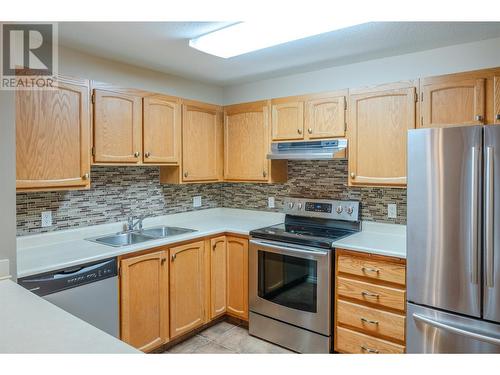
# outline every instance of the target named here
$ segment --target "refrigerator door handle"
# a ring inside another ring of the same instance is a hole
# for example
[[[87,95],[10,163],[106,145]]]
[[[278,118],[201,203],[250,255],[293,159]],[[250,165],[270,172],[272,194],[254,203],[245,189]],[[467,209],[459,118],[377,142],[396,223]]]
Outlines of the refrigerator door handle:
[[[468,331],[458,327],[432,319],[428,317],[415,313],[413,313],[412,317],[416,320],[440,329],[441,329],[460,335],[473,339],[500,346],[500,338],[493,337],[489,336],[479,333]]]
[[[493,172],[494,174],[493,163],[493,147],[486,147],[485,174],[485,233],[486,273],[486,286],[490,288],[494,286],[493,268],[494,264],[493,255],[494,250],[493,239],[494,217],[493,218],[494,202],[494,179]]]
[[[471,223],[470,246],[470,253],[471,259],[470,264],[471,282],[474,284],[478,284],[478,217],[479,183],[479,151],[477,147],[472,147],[471,185],[471,192],[470,213]]]

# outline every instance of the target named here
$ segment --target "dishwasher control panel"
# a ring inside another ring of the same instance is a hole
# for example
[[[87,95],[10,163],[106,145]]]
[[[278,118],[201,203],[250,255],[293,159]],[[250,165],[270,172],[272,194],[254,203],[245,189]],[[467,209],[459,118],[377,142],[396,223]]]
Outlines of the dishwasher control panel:
[[[37,275],[30,276],[18,279],[18,284],[38,295],[43,296],[94,282],[117,276],[118,267],[116,258],[108,259],[107,260],[84,264]]]

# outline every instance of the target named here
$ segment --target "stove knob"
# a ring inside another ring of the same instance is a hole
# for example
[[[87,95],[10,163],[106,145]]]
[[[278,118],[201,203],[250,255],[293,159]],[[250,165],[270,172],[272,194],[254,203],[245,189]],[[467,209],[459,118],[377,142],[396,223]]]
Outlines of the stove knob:
[[[336,210],[337,214],[341,214],[343,210],[343,207],[341,206],[337,206]]]
[[[352,206],[348,206],[346,210],[349,215],[352,215],[353,211],[353,207]]]
[[[298,204],[298,208],[297,206],[298,210],[301,210],[303,205],[300,201]]]
[[[289,209],[293,209],[294,206],[294,202],[290,202],[289,201],[288,206]]]

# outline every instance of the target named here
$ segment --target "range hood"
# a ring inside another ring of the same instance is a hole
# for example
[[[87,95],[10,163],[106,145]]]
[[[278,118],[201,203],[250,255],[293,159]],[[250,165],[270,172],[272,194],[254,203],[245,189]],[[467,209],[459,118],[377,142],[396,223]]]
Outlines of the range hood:
[[[335,139],[337,140],[314,141],[294,142],[272,143],[271,147],[271,151],[267,156],[268,159],[275,160],[281,159],[282,160],[323,160],[332,159],[336,153],[340,152],[346,149],[347,145],[347,139]]]

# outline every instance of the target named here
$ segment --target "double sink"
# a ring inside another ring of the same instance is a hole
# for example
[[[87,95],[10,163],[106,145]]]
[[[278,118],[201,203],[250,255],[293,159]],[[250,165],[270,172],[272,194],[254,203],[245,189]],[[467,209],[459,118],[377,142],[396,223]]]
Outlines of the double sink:
[[[147,229],[143,229],[135,231],[129,231],[87,239],[90,241],[114,247],[119,247],[137,244],[148,241],[166,238],[197,231],[191,229],[176,227],[160,226]]]

